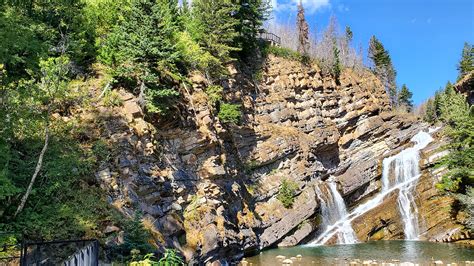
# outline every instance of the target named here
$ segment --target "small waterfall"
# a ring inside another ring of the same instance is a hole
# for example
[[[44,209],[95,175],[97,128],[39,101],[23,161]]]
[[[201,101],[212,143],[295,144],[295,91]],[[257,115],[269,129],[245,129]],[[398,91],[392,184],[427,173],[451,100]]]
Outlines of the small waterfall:
[[[330,181],[328,184],[329,190],[324,194],[319,187],[316,187],[316,193],[321,205],[322,223],[325,228],[331,228],[331,225],[341,220],[348,215],[344,200],[337,189],[337,186],[335,182]],[[352,244],[358,242],[355,233],[352,228],[350,221],[343,221],[339,231],[337,233],[338,240],[337,244]],[[325,194],[328,198],[324,199]]]
[[[419,162],[419,151],[430,143],[433,139],[427,132],[420,132],[411,139],[411,140],[415,145],[402,151],[396,155],[384,159],[383,164],[384,170],[383,168],[382,184],[383,182],[382,192],[389,190],[392,186],[406,182],[411,179],[416,178],[416,181],[420,175]],[[418,210],[414,198],[416,183],[418,182],[410,182],[405,186],[399,187],[398,206],[404,226],[405,239],[412,240],[417,240],[419,235],[418,216]],[[394,169],[394,179],[392,182],[390,174],[393,167]]]
[[[413,196],[415,187],[420,176],[419,163],[419,154],[420,150],[426,147],[433,140],[430,134],[422,131],[414,136],[411,140],[415,146],[408,148],[393,156],[384,159],[383,163],[382,178],[382,191],[373,198],[358,206],[348,214],[344,215],[325,228],[327,229],[313,241],[310,245],[320,245],[324,244],[336,234],[338,235],[342,234],[351,226],[351,222],[358,217],[381,204],[386,196],[397,190],[399,190],[398,205],[404,225],[404,233],[406,239],[416,240],[418,237],[418,210]],[[431,133],[437,129],[428,131]],[[334,210],[328,209],[328,213]]]

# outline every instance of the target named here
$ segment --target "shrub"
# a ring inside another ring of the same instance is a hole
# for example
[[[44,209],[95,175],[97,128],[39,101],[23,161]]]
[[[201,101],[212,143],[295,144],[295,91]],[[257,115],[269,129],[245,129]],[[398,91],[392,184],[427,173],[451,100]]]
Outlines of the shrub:
[[[467,227],[471,229],[471,230],[474,229],[474,187],[468,187],[466,191],[467,191],[466,195],[460,194],[459,193],[457,197],[461,204],[464,208],[466,211],[468,216],[467,223]]]
[[[264,45],[263,51],[264,55],[272,54],[276,56],[284,58],[298,61],[302,61],[303,59],[302,55],[299,53],[288,48],[275,46],[266,45],[265,47]]]
[[[118,92],[114,90],[110,91],[109,91],[104,95],[103,102],[104,106],[111,107],[121,106],[123,103],[123,101],[120,96]]]
[[[277,198],[283,205],[286,208],[291,208],[293,205],[295,198],[297,188],[298,190],[298,185],[293,181],[285,179],[284,179],[281,184],[279,190]]]
[[[184,262],[182,258],[176,250],[172,249],[166,249],[164,254],[162,258],[158,261],[156,261],[156,259],[153,253],[150,253],[144,256],[142,260],[138,261],[134,261],[129,264],[132,266],[179,266],[184,265]]]
[[[223,90],[222,86],[214,85],[210,85],[212,86],[208,86],[205,91],[209,98],[209,100],[211,104],[215,104],[218,102],[222,101],[222,94]]]
[[[184,265],[183,259],[182,258],[176,250],[172,249],[166,249],[164,254],[162,258],[159,261],[159,265]]]
[[[240,122],[242,114],[240,108],[240,104],[229,104],[225,103],[220,106],[220,110],[218,114],[218,118],[224,123],[232,123],[237,124]]]
[[[124,226],[125,228],[124,243],[120,245],[115,247],[113,251],[113,255],[119,258],[136,260],[141,258],[140,254],[147,254],[153,252],[153,247],[148,243],[148,239],[151,237],[149,232],[145,229],[141,220],[141,213],[136,212],[133,219],[125,222]]]

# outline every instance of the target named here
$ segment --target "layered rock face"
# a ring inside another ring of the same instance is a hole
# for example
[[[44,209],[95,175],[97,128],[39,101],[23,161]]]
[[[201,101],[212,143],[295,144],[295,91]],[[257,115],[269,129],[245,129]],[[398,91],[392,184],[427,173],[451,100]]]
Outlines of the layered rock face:
[[[108,117],[103,126],[103,136],[116,147],[116,153],[110,163],[103,165],[97,176],[109,194],[110,202],[125,214],[132,215],[137,210],[142,211],[144,221],[160,245],[178,248],[193,262],[209,262],[221,259],[231,260],[249,252],[276,245],[287,246],[309,241],[318,231],[320,222],[319,201],[314,188],[331,176],[338,182],[341,193],[351,208],[380,190],[381,160],[389,153],[399,150],[423,126],[414,119],[405,115],[396,115],[388,112],[388,98],[379,80],[369,73],[357,73],[345,69],[338,83],[332,78],[323,75],[316,65],[306,66],[299,63],[271,56],[265,62],[261,82],[255,82],[239,71],[231,68],[232,77],[224,85],[226,101],[242,104],[243,117],[240,125],[225,125],[220,123],[206,93],[204,79],[198,75],[192,77],[193,87],[185,90],[186,109],[181,113],[182,121],[154,126],[145,121],[135,98],[126,93],[122,93],[125,103],[120,112],[104,113]],[[370,233],[356,227],[363,227],[363,223],[355,225],[360,239],[371,238],[380,230],[392,230],[391,234],[384,234],[382,238],[399,238],[399,229],[378,224],[385,218],[374,215]],[[285,208],[276,196],[283,180],[289,180],[297,186],[292,208]]]
[[[439,133],[434,133],[435,140],[422,150],[420,163],[421,175],[415,186],[414,197],[417,207],[418,225],[420,234],[419,239],[436,242],[458,242],[471,244],[474,237],[470,231],[462,225],[466,218],[465,214],[456,209],[455,199],[451,196],[441,194],[435,185],[440,181],[442,176],[446,173],[446,169],[433,167],[437,162],[447,154],[446,150],[440,148],[448,143]],[[360,240],[404,239],[404,225],[401,219],[397,204],[398,190],[395,190],[384,199],[383,203],[358,218],[353,222],[353,226]]]

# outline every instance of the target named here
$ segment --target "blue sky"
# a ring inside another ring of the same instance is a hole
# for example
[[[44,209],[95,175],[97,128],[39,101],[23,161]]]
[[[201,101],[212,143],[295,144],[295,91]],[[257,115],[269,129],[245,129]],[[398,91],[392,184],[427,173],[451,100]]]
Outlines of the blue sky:
[[[414,92],[413,101],[418,104],[430,97],[436,90],[445,85],[448,80],[455,81],[457,76],[456,64],[458,63],[464,42],[474,43],[474,0],[335,0],[302,0],[311,32],[316,28],[319,32],[326,27],[331,15],[336,16],[341,29],[347,25],[351,27],[354,34],[354,44],[362,44],[366,55],[368,41],[372,35],[376,35],[389,51],[398,74],[397,81],[399,86],[404,83]],[[271,0],[274,7],[274,19],[281,23],[294,23],[296,15],[296,3],[300,0]]]

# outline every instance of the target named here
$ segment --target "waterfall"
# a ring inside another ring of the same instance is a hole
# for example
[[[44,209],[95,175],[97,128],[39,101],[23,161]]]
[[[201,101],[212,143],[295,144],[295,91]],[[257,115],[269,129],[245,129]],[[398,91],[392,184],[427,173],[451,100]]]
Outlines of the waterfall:
[[[397,190],[399,191],[398,201],[398,205],[404,226],[404,230],[405,238],[415,240],[418,238],[418,210],[413,196],[415,187],[420,176],[419,163],[419,154],[420,150],[426,147],[433,140],[430,134],[420,130],[411,140],[415,145],[408,148],[393,156],[383,159],[382,182],[382,187],[381,192],[371,199],[353,209],[349,214],[344,215],[326,227],[325,231],[318,236],[315,240],[310,243],[312,245],[320,245],[324,244],[335,235],[344,234],[351,225],[352,221],[358,217],[381,204],[386,196]],[[437,129],[428,131],[431,133]],[[332,208],[327,211],[331,212]]]
[[[78,250],[65,261],[61,264],[65,266],[97,266],[98,264],[98,243],[94,242]]]
[[[344,200],[337,189],[337,186],[335,182],[330,181],[328,184],[329,190],[327,193],[323,193],[319,187],[320,186],[316,187],[316,193],[321,205],[322,223],[323,227],[330,228],[332,224],[333,224],[341,220],[348,215]],[[341,225],[340,229],[337,233],[337,244],[349,244],[358,243],[357,238],[353,230],[350,222],[343,221]],[[328,195],[325,200],[324,195]]]

